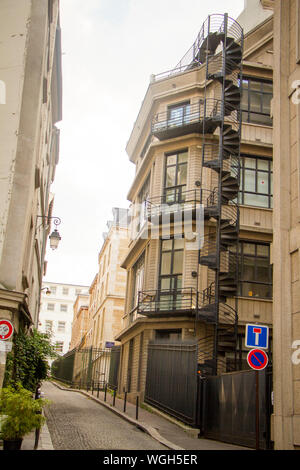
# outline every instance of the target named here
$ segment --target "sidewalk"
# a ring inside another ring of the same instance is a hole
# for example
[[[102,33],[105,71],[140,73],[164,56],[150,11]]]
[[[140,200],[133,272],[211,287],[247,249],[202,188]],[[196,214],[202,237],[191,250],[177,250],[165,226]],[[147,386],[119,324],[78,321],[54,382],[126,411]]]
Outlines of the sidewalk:
[[[199,430],[186,426],[182,423],[155,409],[147,405],[138,408],[138,419],[136,419],[136,406],[128,402],[126,404],[126,409],[124,412],[124,400],[116,397],[114,407],[113,404],[113,397],[108,391],[105,399],[104,391],[94,391],[94,392],[68,388],[56,382],[52,381],[51,383],[62,390],[67,390],[80,393],[106,407],[142,430],[151,436],[169,449],[174,450],[250,450],[247,448],[233,445],[207,439],[198,438]],[[53,450],[53,447],[47,425],[44,425],[40,436],[38,450]],[[32,450],[34,446],[35,433],[32,433],[25,438],[22,445],[22,450]]]

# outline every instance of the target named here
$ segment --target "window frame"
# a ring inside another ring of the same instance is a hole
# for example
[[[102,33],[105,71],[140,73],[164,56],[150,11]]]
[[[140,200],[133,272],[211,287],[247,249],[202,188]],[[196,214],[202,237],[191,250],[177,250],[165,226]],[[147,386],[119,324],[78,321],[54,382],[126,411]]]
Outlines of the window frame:
[[[171,204],[177,203],[184,202],[184,198],[181,196],[187,191],[183,188],[187,188],[188,170],[188,159],[189,157],[188,152],[188,148],[173,152],[169,152],[165,154],[164,175],[163,198],[163,202],[166,204],[170,203]],[[168,169],[174,167],[175,167],[175,185],[171,186],[166,186],[167,181]],[[186,166],[186,184],[178,184],[178,177],[180,173],[179,169],[184,166]],[[167,191],[172,191],[173,189],[176,195],[174,201],[167,202]],[[172,156],[176,156],[176,164],[168,164],[168,158]],[[179,156],[183,154],[187,155],[186,161],[182,163],[179,162]],[[177,194],[177,190],[179,191]]]
[[[270,252],[271,249],[270,242],[266,242],[249,240],[243,240],[245,239],[239,241],[239,279],[238,296],[243,297],[253,298],[266,299],[272,300],[273,296],[272,292],[273,286],[273,270],[272,265],[270,262],[271,255]],[[260,281],[249,279],[243,279],[244,268],[245,264],[244,261],[245,257],[254,259],[254,269],[256,273],[258,265],[256,261],[263,260],[269,260],[268,275],[268,280],[264,281]],[[270,290],[270,296],[263,297],[255,295],[245,295],[243,291],[243,284],[251,284],[263,286],[269,286]],[[244,244],[250,244],[255,246],[255,255],[244,253]],[[257,255],[257,246],[268,246],[268,256]]]
[[[272,183],[273,167],[273,161],[271,158],[260,156],[255,156],[246,154],[242,154],[240,157],[239,172],[240,170],[240,186],[238,198],[239,205],[252,206],[264,209],[273,209],[273,187]],[[263,196],[268,198],[268,205],[264,206],[245,202],[245,196],[247,194],[255,196]],[[268,185],[268,193],[262,193],[258,192],[258,172],[266,173],[267,177]],[[255,173],[255,191],[245,190],[245,174],[246,170]],[[263,170],[258,168],[258,161],[264,161],[268,162],[268,170]],[[245,163],[246,159],[251,159],[255,160],[255,168],[247,167]]]
[[[241,111],[242,123],[247,123],[266,126],[271,127],[273,126],[273,120],[271,116],[271,108],[270,110],[270,114],[263,112],[263,97],[266,96],[271,95],[271,101],[275,93],[266,92],[268,91],[263,91],[263,84],[268,84],[273,86],[272,80],[265,79],[256,77],[247,76],[243,76],[242,81],[243,85],[242,86],[242,92],[243,94],[246,88],[243,83],[247,80],[248,84],[247,88],[248,96],[247,108],[243,108],[243,96],[242,94],[241,106]],[[260,107],[261,111],[251,111],[251,95],[258,95],[260,99]],[[251,120],[251,115],[256,115],[265,116],[269,118],[269,123],[263,123],[257,122],[252,118]],[[251,82],[255,82],[260,84],[260,92],[251,89]],[[245,115],[247,115],[247,119],[243,119]]]

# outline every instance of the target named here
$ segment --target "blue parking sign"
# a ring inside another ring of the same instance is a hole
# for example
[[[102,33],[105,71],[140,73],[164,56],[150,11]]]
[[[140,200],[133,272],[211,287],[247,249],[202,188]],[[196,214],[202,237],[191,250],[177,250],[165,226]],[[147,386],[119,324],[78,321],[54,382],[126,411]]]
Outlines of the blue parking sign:
[[[269,329],[268,326],[251,324],[247,324],[246,327],[245,346],[251,348],[269,349],[268,348]]]

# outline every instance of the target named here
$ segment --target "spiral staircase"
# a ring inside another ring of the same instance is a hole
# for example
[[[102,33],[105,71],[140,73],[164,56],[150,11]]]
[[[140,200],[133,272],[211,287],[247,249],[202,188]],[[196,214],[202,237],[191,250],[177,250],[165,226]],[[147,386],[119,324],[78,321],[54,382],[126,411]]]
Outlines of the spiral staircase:
[[[239,161],[241,130],[240,108],[241,98],[241,81],[243,46],[243,31],[239,24],[226,14],[209,16],[202,28],[193,46],[194,56],[191,66],[204,64],[206,68],[206,78],[204,104],[207,106],[211,99],[209,94],[214,84],[216,108],[215,113],[204,113],[203,124],[202,168],[207,168],[216,174],[217,184],[213,191],[215,195],[214,210],[207,213],[207,217],[212,223],[199,254],[199,264],[206,267],[214,280],[204,291],[199,293],[199,304],[196,319],[211,326],[207,329],[212,332],[198,342],[199,366],[203,374],[215,375],[228,370],[226,363],[226,354],[236,357],[237,332],[238,316],[237,312],[238,266],[239,212],[237,201],[240,174]],[[227,300],[235,297],[235,308],[228,305]]]

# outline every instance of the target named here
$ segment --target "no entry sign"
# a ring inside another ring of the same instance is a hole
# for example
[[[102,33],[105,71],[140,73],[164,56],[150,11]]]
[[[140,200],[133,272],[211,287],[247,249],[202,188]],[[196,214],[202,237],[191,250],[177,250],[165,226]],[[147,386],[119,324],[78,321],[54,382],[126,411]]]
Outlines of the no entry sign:
[[[8,320],[4,319],[0,319],[0,340],[4,341],[9,339],[13,334],[14,330],[13,324]]]
[[[267,366],[268,362],[268,357],[264,350],[257,349],[253,349],[248,353],[247,358],[248,365],[253,369],[256,370],[262,370]]]

